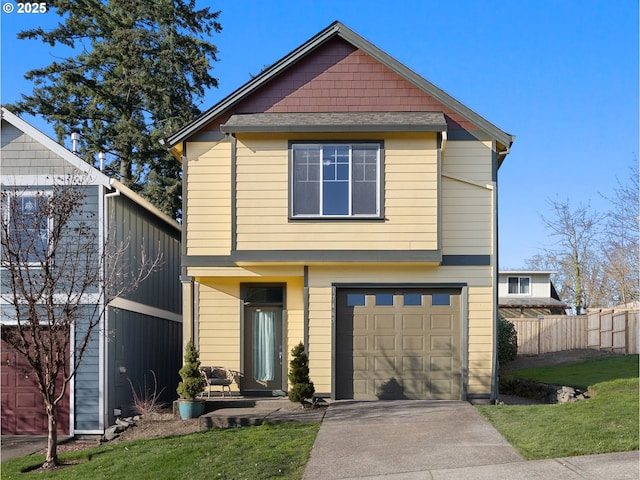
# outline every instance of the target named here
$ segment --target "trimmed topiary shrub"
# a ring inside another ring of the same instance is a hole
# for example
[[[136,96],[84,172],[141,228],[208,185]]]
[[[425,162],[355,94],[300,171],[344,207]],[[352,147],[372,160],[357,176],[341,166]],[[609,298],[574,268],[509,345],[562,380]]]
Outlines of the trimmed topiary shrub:
[[[315,387],[309,376],[308,357],[304,349],[304,345],[301,341],[297,346],[293,348],[291,352],[292,356],[288,377],[291,384],[291,387],[288,393],[288,397],[292,402],[304,404],[305,400],[312,398],[315,392]]]
[[[517,333],[514,325],[510,322],[500,317],[498,328],[498,362],[502,365],[514,360],[517,355]]]
[[[198,351],[195,347],[193,341],[189,341],[186,345],[184,359],[184,365],[179,371],[182,380],[179,384],[177,390],[178,395],[183,399],[193,399],[206,388],[206,382],[199,369],[200,364]]]

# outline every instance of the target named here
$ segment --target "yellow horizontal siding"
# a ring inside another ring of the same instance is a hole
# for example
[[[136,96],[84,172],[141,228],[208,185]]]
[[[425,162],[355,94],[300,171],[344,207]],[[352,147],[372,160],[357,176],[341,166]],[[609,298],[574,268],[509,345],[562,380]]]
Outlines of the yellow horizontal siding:
[[[492,269],[488,267],[439,267],[359,265],[310,265],[308,269],[309,299],[309,322],[308,326],[310,375],[319,393],[330,393],[332,372],[332,284],[337,283],[422,283],[426,284],[463,283],[468,284],[468,350],[469,394],[484,395],[490,393],[491,375],[493,360],[493,302]],[[239,370],[240,360],[240,285],[245,281],[287,282],[287,296],[286,363],[290,360],[290,350],[303,339],[304,332],[303,291],[303,272],[301,267],[264,266],[259,269],[262,276],[255,278],[242,276],[243,269],[236,267],[227,269],[230,276],[199,276],[198,302],[200,310],[198,314],[202,363],[220,364]],[[201,274],[224,275],[225,269],[220,267],[207,269],[203,267],[197,270]],[[190,269],[188,273],[193,274],[194,270]]]
[[[289,221],[289,167],[288,136],[239,135],[237,146],[237,250],[290,250],[313,249],[335,250],[352,249],[435,249],[437,245],[437,174],[435,134],[422,135],[376,135],[385,140],[385,183],[384,204],[386,221],[325,222],[297,220]],[[341,134],[342,139],[350,138]]]
[[[196,143],[189,143],[187,147],[187,192],[185,217],[186,249],[188,255],[229,255],[231,244],[231,144],[227,142],[214,144]]]
[[[442,166],[442,246],[443,254],[456,255],[478,254],[487,255],[493,254],[494,241],[493,236],[493,216],[494,212],[492,182],[492,142],[460,141],[450,141],[446,143]]]
[[[314,382],[315,387],[317,392],[331,392],[331,308],[332,290],[329,284],[321,287],[314,287],[309,289],[309,360],[310,376]]]
[[[240,334],[238,308],[239,310],[239,302],[236,296],[217,290],[201,283],[196,291],[199,307],[198,316],[200,359],[202,364],[211,366],[220,365],[236,370],[240,370]]]
[[[454,175],[469,180],[477,182],[491,182],[492,164],[492,145],[490,141],[481,142],[479,141],[448,141],[446,144],[443,162],[443,173]]]

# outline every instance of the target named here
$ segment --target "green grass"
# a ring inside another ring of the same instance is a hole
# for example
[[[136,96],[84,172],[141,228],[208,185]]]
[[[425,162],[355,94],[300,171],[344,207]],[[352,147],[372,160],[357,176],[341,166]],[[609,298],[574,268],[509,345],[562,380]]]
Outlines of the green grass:
[[[639,366],[639,355],[616,355],[608,357],[596,358],[584,361],[549,367],[544,367],[516,370],[509,372],[509,375],[533,380],[554,385],[565,385],[585,389],[592,385],[614,379],[627,378],[638,378]]]
[[[78,452],[60,455],[60,461],[80,460],[80,464],[63,468],[49,473],[21,473],[40,466],[45,458],[41,455],[24,457],[2,462],[2,479],[109,479],[124,478],[147,479],[224,479],[237,478],[268,479],[272,478],[295,479],[301,478],[320,424],[283,423],[285,424],[226,429],[218,429],[182,436],[108,444]]]
[[[639,449],[639,400],[638,355],[622,357],[611,357],[552,367],[521,370],[512,374],[547,383],[589,388],[590,399],[569,404],[524,406],[482,406],[477,408],[509,442],[528,460],[635,450]]]

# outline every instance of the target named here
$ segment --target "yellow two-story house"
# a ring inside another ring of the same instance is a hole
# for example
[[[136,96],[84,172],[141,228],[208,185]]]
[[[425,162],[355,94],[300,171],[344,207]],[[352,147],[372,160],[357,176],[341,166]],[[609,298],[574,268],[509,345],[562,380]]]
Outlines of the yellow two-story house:
[[[235,388],[245,395],[286,394],[291,347],[303,341],[309,356],[310,375],[318,395],[338,399],[490,399],[496,389],[497,256],[497,171],[513,143],[513,138],[337,21],[266,69],[167,140],[167,145],[183,164],[183,243],[182,270],[184,339],[196,341],[204,365],[224,366],[238,372]]]

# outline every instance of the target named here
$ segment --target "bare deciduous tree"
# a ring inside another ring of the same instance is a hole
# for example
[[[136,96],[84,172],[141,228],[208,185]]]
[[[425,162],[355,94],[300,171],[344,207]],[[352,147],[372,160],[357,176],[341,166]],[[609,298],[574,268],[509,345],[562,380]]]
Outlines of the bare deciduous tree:
[[[603,218],[600,214],[590,211],[589,206],[580,205],[573,210],[568,200],[564,202],[554,201],[548,201],[552,213],[548,216],[542,216],[542,221],[556,241],[553,246],[545,250],[546,261],[557,270],[561,297],[574,307],[576,314],[580,314],[593,303],[593,296],[598,294],[599,288],[592,283],[601,277],[597,271],[600,267],[600,263],[597,259],[599,255],[599,244],[597,240],[600,233],[599,229]]]
[[[3,213],[0,222],[1,265],[3,312],[3,339],[25,359],[31,368],[44,403],[48,420],[48,444],[43,468],[49,468],[58,465],[57,448],[58,405],[64,397],[70,381],[78,370],[93,335],[99,334],[106,307],[111,300],[135,289],[160,265],[161,255],[149,259],[143,254],[136,265],[123,265],[122,258],[128,247],[128,242],[118,244],[98,237],[98,218],[86,205],[86,186],[81,178],[70,176],[55,181],[46,191],[24,188],[4,188],[1,195]]]
[[[640,300],[639,275],[639,212],[639,177],[638,166],[635,162],[629,169],[630,176],[627,182],[623,183],[618,179],[616,188],[608,195],[603,195],[610,203],[612,207],[607,217],[605,238],[603,244],[603,252],[605,260],[605,269],[610,285],[610,294],[614,304],[626,304]]]
[[[618,181],[616,187],[602,196],[610,202],[611,208],[604,216],[593,211],[588,206],[580,205],[573,210],[569,202],[550,201],[551,213],[547,216],[542,216],[543,223],[557,241],[542,253],[527,260],[528,268],[551,269],[558,272],[554,281],[564,301],[573,305],[577,314],[590,307],[608,307],[635,302],[640,299],[639,258],[639,220],[640,208],[638,167],[635,162],[629,169],[630,174],[626,182]]]

